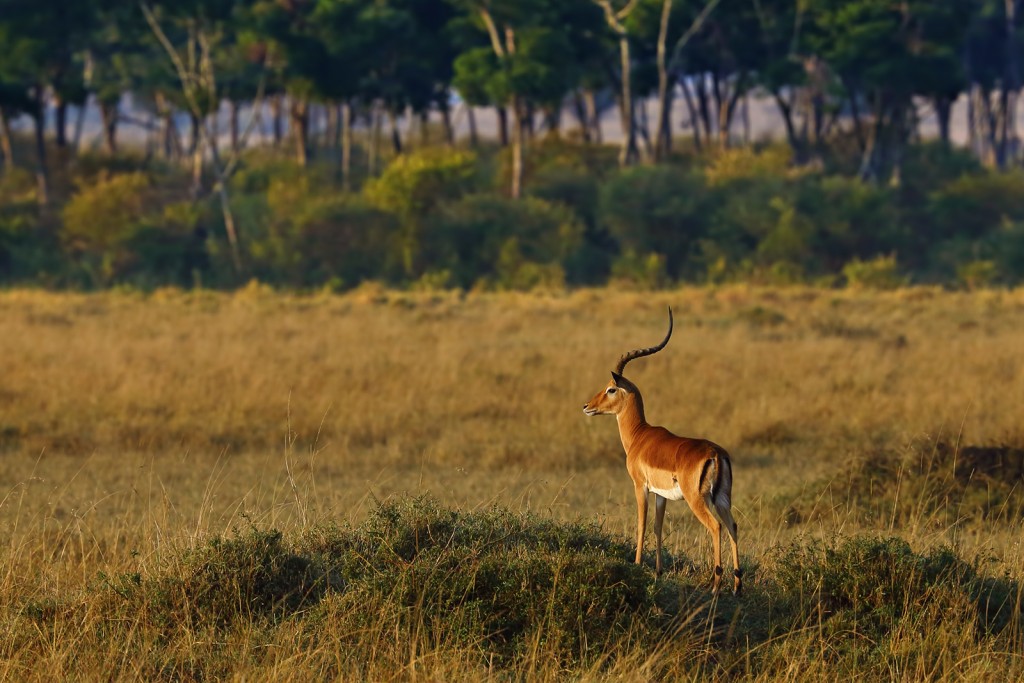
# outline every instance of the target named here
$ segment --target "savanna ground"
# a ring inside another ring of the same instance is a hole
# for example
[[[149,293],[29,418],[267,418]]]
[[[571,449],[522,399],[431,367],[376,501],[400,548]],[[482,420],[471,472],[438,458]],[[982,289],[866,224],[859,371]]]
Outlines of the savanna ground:
[[[0,293],[0,679],[93,679],[537,679],[1012,680],[1024,678],[1021,580],[1024,575],[1024,290],[957,293],[921,288],[882,292],[735,287],[632,294],[590,289],[567,294],[399,293],[366,286],[346,295],[292,296],[254,286],[233,294],[175,291],[76,295],[14,290]],[[665,352],[630,364],[627,374],[643,389],[649,420],[683,434],[711,438],[732,451],[746,595],[710,599],[710,542],[683,503],[669,505],[665,533],[671,571],[655,580],[650,552],[644,569],[629,564],[636,509],[613,418],[584,418],[580,406],[605,383],[619,353],[660,340],[668,304],[676,313],[676,332]]]

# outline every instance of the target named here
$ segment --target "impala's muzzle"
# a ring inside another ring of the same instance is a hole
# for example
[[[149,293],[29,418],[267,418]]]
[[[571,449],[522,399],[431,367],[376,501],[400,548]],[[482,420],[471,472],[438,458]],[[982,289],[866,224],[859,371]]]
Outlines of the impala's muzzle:
[[[583,406],[583,412],[588,416],[594,416],[599,414],[598,410],[590,407],[589,402]]]

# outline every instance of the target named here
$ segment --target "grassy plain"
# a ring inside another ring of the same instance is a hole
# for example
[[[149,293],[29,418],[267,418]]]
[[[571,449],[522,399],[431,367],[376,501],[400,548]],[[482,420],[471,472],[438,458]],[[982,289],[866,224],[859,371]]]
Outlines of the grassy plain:
[[[1008,679],[1024,676],[1020,581],[1024,574],[1024,291],[949,292],[924,288],[880,292],[732,287],[631,294],[589,289],[566,294],[408,293],[365,287],[346,295],[290,296],[253,286],[234,294],[191,292],[60,294],[18,290],[0,293],[0,678],[328,678],[529,679],[560,678],[807,680],[859,675],[879,680]],[[669,506],[665,535],[675,571],[660,582],[627,566],[635,508],[613,419],[584,417],[580,406],[603,384],[620,353],[661,339],[667,304],[676,312],[676,333],[664,353],[632,363],[627,374],[643,389],[649,420],[685,435],[709,437],[732,451],[735,465],[734,507],[750,589],[746,599],[706,603],[711,543],[682,503]],[[494,585],[534,583],[500,573],[535,555],[564,560],[566,584],[516,621],[522,632],[464,612],[466,602],[443,603],[451,619],[427,619],[430,581],[411,591],[411,608],[396,611],[395,585],[419,570],[412,555],[373,579],[337,559],[362,547],[366,566],[392,566],[370,546],[400,547],[396,529],[460,524],[480,532],[439,548],[433,568],[450,561],[481,586],[494,538],[511,538]],[[636,587],[611,614],[634,608],[641,617],[598,634],[554,619],[563,591],[608,579],[610,587]],[[253,596],[235,555],[295,568],[309,605],[286,590]],[[223,618],[207,623],[193,614],[223,614],[210,594],[233,589]],[[606,556],[618,558],[608,574],[572,573]],[[436,502],[400,503],[426,493]],[[244,606],[271,603],[265,614]]]

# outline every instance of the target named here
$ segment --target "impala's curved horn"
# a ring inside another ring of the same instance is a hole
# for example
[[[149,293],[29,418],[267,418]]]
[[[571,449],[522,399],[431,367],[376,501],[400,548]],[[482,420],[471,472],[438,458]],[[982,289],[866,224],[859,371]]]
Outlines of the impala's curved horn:
[[[658,345],[644,349],[638,349],[629,352],[620,357],[617,364],[614,373],[621,374],[626,365],[632,360],[653,354],[663,349],[668,342],[672,334],[673,328],[673,317],[671,307],[668,310],[669,324],[667,333],[665,337]]]

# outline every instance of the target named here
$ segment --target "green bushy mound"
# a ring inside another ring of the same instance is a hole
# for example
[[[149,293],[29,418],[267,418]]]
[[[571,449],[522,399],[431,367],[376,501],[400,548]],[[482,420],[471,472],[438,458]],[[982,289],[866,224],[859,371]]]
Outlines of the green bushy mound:
[[[637,637],[647,637],[670,622],[671,616],[655,604],[657,581],[650,569],[633,564],[631,544],[611,537],[593,525],[561,523],[500,509],[465,513],[440,507],[429,499],[420,498],[407,502],[383,502],[359,527],[319,526],[290,543],[278,532],[252,530],[230,539],[215,538],[202,547],[184,554],[179,563],[153,578],[132,574],[102,580],[103,595],[110,613],[143,614],[165,639],[181,629],[231,631],[253,623],[272,629],[290,621],[308,624],[314,641],[338,632],[353,633],[380,628],[401,632],[422,631],[433,636],[432,646],[475,648],[492,660],[512,662],[528,657],[538,642],[543,642],[548,654],[566,662],[589,662]],[[330,621],[328,635],[314,628]],[[705,585],[690,588],[703,594]]]
[[[958,653],[965,655],[980,641],[991,636],[1011,643],[1022,622],[1019,583],[1009,578],[982,578],[976,565],[963,560],[951,547],[939,547],[924,553],[916,552],[901,538],[854,537],[828,542],[795,543],[773,549],[760,569],[776,584],[772,608],[776,618],[771,631],[795,634],[813,624],[830,664],[854,664],[858,672],[880,675],[911,662],[938,667],[947,665],[955,671]]]
[[[902,539],[865,537],[796,541],[743,559],[748,578],[744,598],[708,596],[707,568],[669,557],[669,574],[656,579],[647,556],[643,566],[632,564],[632,544],[587,524],[559,522],[501,509],[465,512],[443,508],[428,498],[380,504],[359,526],[321,525],[291,539],[278,532],[252,530],[167,558],[153,573],[104,577],[79,596],[40,598],[19,609],[8,629],[15,648],[41,648],[77,623],[80,662],[109,668],[112,651],[119,665],[150,678],[226,678],[265,664],[277,652],[300,652],[313,670],[343,672],[354,678],[374,678],[409,665],[410,652],[454,662],[465,672],[522,672],[536,666],[584,677],[645,661],[657,678],[673,679],[746,673],[767,679],[790,672],[794,657],[806,664],[808,677],[856,674],[883,681],[893,669],[953,673],[980,651],[993,663],[1017,645],[1023,625],[1020,583],[1009,576],[992,578],[948,547],[918,553]]]

